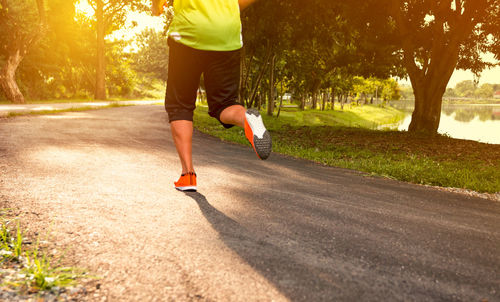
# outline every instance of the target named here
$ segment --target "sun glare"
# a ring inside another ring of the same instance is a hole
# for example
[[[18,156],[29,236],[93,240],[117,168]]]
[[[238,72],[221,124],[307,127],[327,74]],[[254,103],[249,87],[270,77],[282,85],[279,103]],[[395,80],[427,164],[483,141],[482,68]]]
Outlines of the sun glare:
[[[80,1],[76,3],[75,8],[76,8],[76,12],[84,15],[88,17],[90,17],[94,15],[94,11],[93,9],[86,0],[80,0]]]
[[[127,14],[127,19],[124,26],[107,37],[106,39],[111,41],[116,40],[132,40],[135,35],[143,31],[148,28],[151,28],[157,31],[163,30],[163,23],[162,18],[154,17],[147,13],[143,12],[139,12],[129,11]],[[76,3],[75,9],[77,13],[82,14],[89,18],[93,17],[95,13],[93,8],[90,5],[87,0],[81,0]],[[131,47],[127,47],[127,52],[134,48],[133,46]]]

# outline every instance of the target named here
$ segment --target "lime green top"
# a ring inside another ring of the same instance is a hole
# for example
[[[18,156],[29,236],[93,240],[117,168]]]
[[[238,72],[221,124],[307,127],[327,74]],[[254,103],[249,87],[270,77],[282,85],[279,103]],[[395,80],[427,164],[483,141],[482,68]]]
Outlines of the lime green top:
[[[238,0],[174,0],[174,17],[169,30],[169,36],[176,41],[193,48],[202,50],[221,51],[228,51],[240,49],[242,46],[240,13]]]

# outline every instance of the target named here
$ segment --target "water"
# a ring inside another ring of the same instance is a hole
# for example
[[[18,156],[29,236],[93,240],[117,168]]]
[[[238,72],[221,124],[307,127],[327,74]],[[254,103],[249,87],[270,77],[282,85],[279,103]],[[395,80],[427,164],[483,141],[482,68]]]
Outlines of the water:
[[[500,144],[500,104],[484,104],[477,105],[473,104],[467,105],[449,105],[443,104],[439,129],[438,132],[442,134],[446,134],[453,138],[473,140],[485,143]],[[391,126],[391,128],[407,131],[411,120],[411,113],[413,110],[413,103],[405,102],[393,102],[391,105],[408,113],[405,119],[398,123]]]

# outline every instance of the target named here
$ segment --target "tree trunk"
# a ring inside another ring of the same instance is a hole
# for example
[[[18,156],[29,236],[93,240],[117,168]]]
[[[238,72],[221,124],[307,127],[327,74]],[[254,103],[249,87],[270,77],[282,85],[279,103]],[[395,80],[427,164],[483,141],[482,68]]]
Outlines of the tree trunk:
[[[241,53],[241,71],[240,90],[239,97],[241,105],[249,106],[248,94],[251,89],[251,84],[249,80],[250,78],[250,74],[252,71],[252,66],[254,61],[253,54],[248,55],[249,60],[248,64],[246,63],[247,53],[246,49],[247,48],[243,47]]]
[[[269,82],[270,86],[269,95],[269,99],[267,109],[267,115],[272,116],[273,116],[274,109],[275,93],[274,77],[275,67],[276,55],[273,55],[271,59],[270,74],[270,78]]]
[[[442,100],[447,85],[454,71],[458,61],[458,56],[459,50],[458,46],[449,45],[448,54],[445,58],[438,60],[429,68],[427,73],[420,71],[416,71],[414,67],[409,74],[415,97],[415,107],[409,127],[409,132],[422,132],[432,134],[436,134],[438,130],[441,116]],[[409,68],[413,67],[410,64],[404,64]]]
[[[0,86],[5,95],[7,99],[13,103],[18,104],[24,104],[25,100],[23,95],[19,89],[15,77],[16,71],[23,57],[21,55],[18,49],[14,54],[10,54],[7,59],[1,71],[0,76]]]
[[[321,110],[324,111],[325,109],[328,96],[328,94],[329,93],[325,92],[323,93],[322,106]]]
[[[245,76],[246,72],[245,69],[246,68],[245,63],[245,59],[246,51],[245,47],[243,47],[240,52],[240,76],[238,92],[238,102],[242,105],[244,106],[244,99],[243,95],[244,95]]]
[[[271,55],[270,50],[269,52],[261,66],[258,77],[255,84],[249,101],[247,107],[251,108],[252,107],[256,97],[258,89],[260,86],[261,81],[265,72]]]
[[[8,54],[5,61],[4,65],[0,71],[0,87],[4,93],[7,99],[13,103],[22,104],[26,102],[16,82],[16,78],[15,77],[17,68],[32,46],[38,42],[44,35],[47,29],[47,22],[45,9],[43,0],[36,0],[39,17],[40,19],[39,24],[34,31],[34,32],[24,39],[16,40],[20,37],[15,36],[9,42],[13,44],[7,45]],[[3,8],[8,10],[7,2],[3,1],[2,4]]]
[[[437,133],[439,126],[441,114],[442,100],[445,90],[443,89],[435,90],[425,83],[419,83],[414,87],[415,101],[415,107],[410,125],[408,130],[411,132],[416,132]]]
[[[301,99],[300,108],[302,111],[305,110],[305,101],[306,101],[304,96],[302,94]]]
[[[344,106],[344,105],[347,101],[348,96],[346,95],[348,94],[344,95],[345,96],[341,97],[341,109],[343,112]]]
[[[106,100],[105,70],[105,30],[104,9],[104,5],[103,0],[97,0],[96,4],[97,34],[97,49],[96,82],[95,99],[100,100]]]
[[[331,109],[334,110],[335,110],[335,98],[334,89],[332,88],[330,88],[330,95]]]
[[[278,109],[277,118],[279,118],[281,110],[283,103],[284,94],[283,89],[283,79],[281,82],[281,88],[280,99],[280,103]]]
[[[312,95],[312,106],[311,106],[313,110],[317,108],[317,91],[315,90]]]

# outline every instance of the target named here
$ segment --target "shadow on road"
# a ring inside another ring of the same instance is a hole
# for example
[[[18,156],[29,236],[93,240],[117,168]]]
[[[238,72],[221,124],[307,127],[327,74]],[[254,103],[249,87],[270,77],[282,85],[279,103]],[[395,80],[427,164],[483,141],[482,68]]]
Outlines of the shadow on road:
[[[205,218],[219,234],[222,241],[252,267],[269,281],[286,297],[294,301],[319,301],[327,298],[341,297],[343,282],[332,277],[331,267],[322,269],[319,263],[313,264],[314,260],[306,264],[293,257],[293,249],[284,250],[280,247],[269,242],[266,238],[252,232],[211,205],[203,194],[196,192],[185,192],[186,195],[195,200]],[[358,298],[351,292],[349,298]]]

